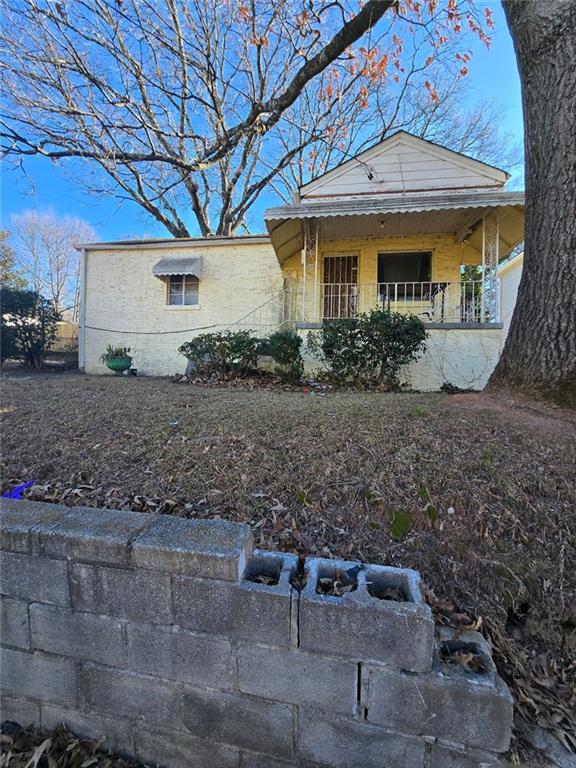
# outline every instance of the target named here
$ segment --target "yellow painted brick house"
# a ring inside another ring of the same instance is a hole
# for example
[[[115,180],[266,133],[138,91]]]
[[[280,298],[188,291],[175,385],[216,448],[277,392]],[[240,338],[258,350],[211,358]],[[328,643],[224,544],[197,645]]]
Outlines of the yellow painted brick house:
[[[97,360],[107,343],[130,345],[138,370],[146,374],[164,375],[183,370],[186,362],[177,354],[178,345],[196,333],[229,328],[249,328],[262,335],[278,328],[293,328],[302,334],[315,333],[325,320],[350,317],[379,305],[418,316],[427,324],[428,338],[426,355],[403,372],[406,383],[417,389],[438,389],[443,382],[478,388],[484,385],[499,356],[501,335],[498,265],[523,241],[524,193],[504,190],[508,175],[503,171],[401,131],[299,189],[290,205],[269,209],[264,213],[268,236],[106,243],[83,246],[82,308],[80,322],[80,365],[89,372],[106,372]]]

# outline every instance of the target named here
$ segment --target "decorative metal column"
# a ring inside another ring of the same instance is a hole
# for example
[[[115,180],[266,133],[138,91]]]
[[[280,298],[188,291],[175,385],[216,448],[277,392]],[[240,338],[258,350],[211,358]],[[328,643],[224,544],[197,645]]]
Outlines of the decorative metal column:
[[[498,322],[500,318],[499,281],[498,276],[499,254],[499,223],[496,211],[484,217],[482,224],[482,288],[481,311],[481,322]]]
[[[318,285],[319,271],[318,236],[318,219],[306,219],[303,221],[304,237],[303,262],[303,288],[302,292],[303,300],[302,315],[304,320],[317,321],[319,317]]]

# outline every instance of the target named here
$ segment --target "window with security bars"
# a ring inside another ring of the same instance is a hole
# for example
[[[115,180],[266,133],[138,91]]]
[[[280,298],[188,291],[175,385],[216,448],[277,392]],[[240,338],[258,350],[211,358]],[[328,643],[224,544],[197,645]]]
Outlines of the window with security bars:
[[[168,283],[167,302],[169,305],[192,306],[198,304],[199,284],[198,278],[192,275],[170,275]]]

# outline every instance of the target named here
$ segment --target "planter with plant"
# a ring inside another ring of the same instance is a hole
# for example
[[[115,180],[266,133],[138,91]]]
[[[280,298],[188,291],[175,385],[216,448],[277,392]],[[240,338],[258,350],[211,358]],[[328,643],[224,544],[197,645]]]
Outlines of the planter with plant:
[[[105,351],[100,358],[103,363],[112,371],[120,374],[129,369],[132,363],[132,358],[129,354],[131,348],[123,347],[113,347],[112,345],[108,345]]]

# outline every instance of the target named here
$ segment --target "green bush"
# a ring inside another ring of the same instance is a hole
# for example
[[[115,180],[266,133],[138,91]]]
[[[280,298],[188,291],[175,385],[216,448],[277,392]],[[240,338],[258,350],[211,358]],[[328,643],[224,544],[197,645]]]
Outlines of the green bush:
[[[59,316],[52,301],[44,298],[38,292],[3,286],[1,294],[1,359],[15,358],[22,360],[28,367],[40,368],[45,356],[56,339],[57,323]]]
[[[320,332],[308,334],[307,347],[310,353],[322,361],[328,370],[328,377],[333,383],[342,384],[348,381],[357,382],[366,380],[374,370],[366,357],[365,340],[362,332],[361,318],[330,320],[325,321]]]
[[[302,340],[300,336],[292,331],[277,331],[262,341],[261,348],[261,354],[270,355],[276,364],[274,371],[283,381],[297,381],[302,377],[303,371],[303,363],[301,352]]]
[[[190,362],[195,373],[207,375],[215,375],[222,378],[245,374],[257,364],[260,342],[250,331],[226,331],[214,333],[201,334],[180,346],[179,350]]]
[[[415,316],[405,315],[384,309],[375,309],[354,319],[333,320],[325,322],[320,332],[308,336],[308,349],[327,366],[329,378],[336,383],[366,383],[376,381],[393,390],[399,387],[399,372],[403,366],[417,359],[425,349],[426,332],[422,321]]]
[[[362,325],[366,341],[367,351],[377,375],[379,382],[387,384],[392,389],[399,387],[399,374],[402,367],[418,359],[423,353],[425,349],[426,332],[423,322],[417,317],[413,315],[405,315],[387,310],[376,309],[363,316]]]

